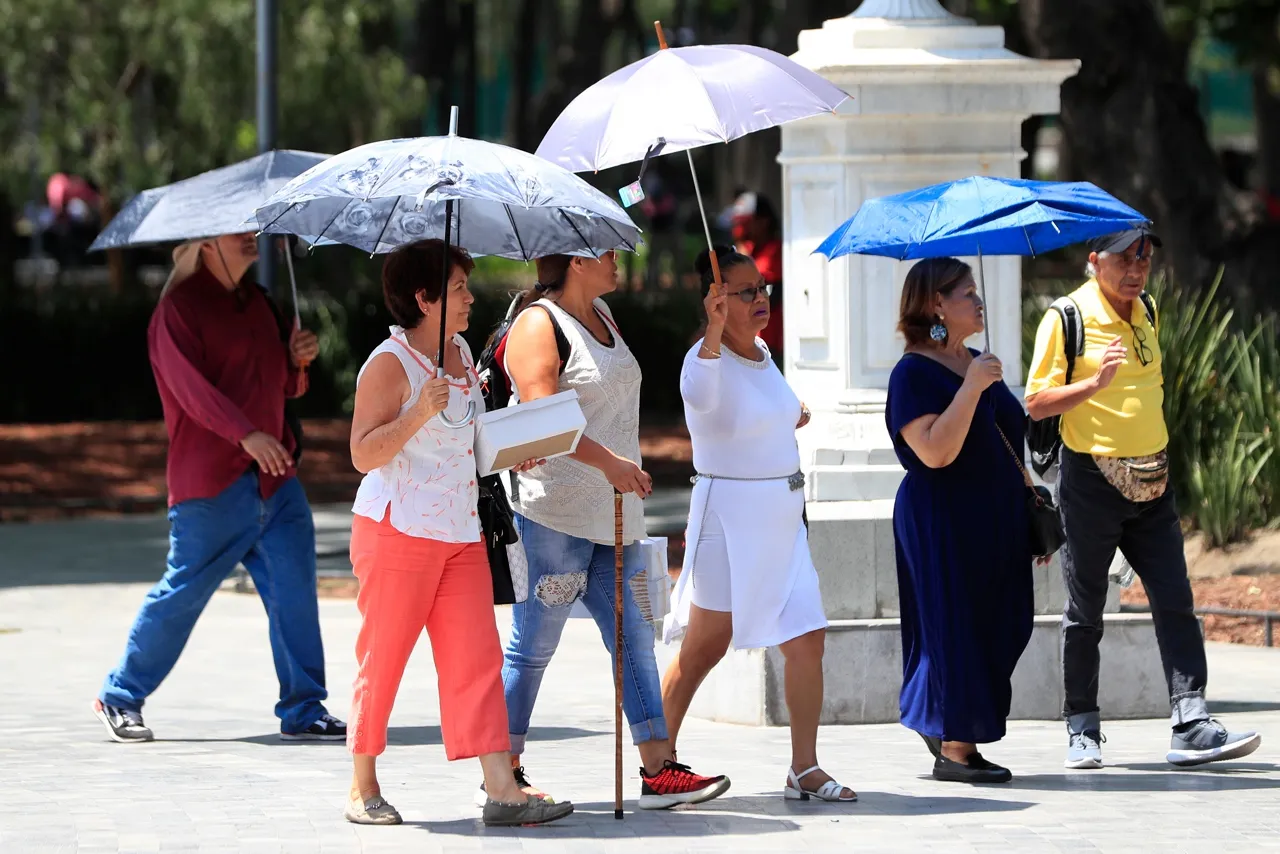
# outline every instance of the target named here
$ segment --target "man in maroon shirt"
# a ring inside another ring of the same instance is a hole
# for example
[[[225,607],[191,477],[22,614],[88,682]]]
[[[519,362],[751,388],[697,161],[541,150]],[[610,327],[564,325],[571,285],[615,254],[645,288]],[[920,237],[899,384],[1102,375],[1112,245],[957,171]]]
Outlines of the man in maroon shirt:
[[[298,439],[285,422],[285,401],[306,391],[305,365],[318,354],[315,334],[286,327],[269,296],[256,284],[240,282],[257,257],[254,237],[246,233],[181,246],[174,252],[175,266],[154,313],[148,335],[150,358],[162,401],[169,442],[167,481],[169,496],[170,546],[166,574],[147,595],[131,630],[121,662],[107,678],[93,708],[115,742],[149,741],[154,737],[141,718],[141,706],[171,671],[206,603],[238,563],[244,563],[265,605],[275,665],[281,688],[277,710],[283,739],[345,740],[346,725],[327,713],[323,654],[318,615],[313,517],[295,470]],[[235,655],[235,639],[228,639],[227,654]]]

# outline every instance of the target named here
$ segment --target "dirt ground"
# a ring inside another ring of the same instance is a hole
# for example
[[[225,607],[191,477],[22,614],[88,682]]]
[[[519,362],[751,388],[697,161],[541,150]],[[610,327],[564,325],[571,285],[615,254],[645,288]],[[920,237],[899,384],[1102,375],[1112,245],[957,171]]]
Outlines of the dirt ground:
[[[23,521],[153,511],[163,508],[166,500],[165,479],[166,439],[162,422],[104,422],[45,425],[0,425],[0,522]],[[312,503],[340,503],[352,500],[361,477],[351,466],[348,448],[350,423],[344,419],[304,420],[304,452],[300,475]],[[642,428],[641,445],[646,468],[659,484],[680,485],[693,473],[688,432],[681,426]]]
[[[165,432],[161,422],[108,422],[47,425],[0,425],[0,522],[18,522],[89,515],[104,516],[161,510],[165,504]],[[1198,606],[1280,611],[1280,532],[1258,532],[1249,541],[1223,550],[1206,549],[1200,536],[1187,538],[1187,559]],[[350,466],[348,451],[349,423],[343,418],[304,421],[305,447],[301,476],[312,503],[342,503],[352,499],[361,476]],[[685,486],[692,471],[690,442],[683,424],[642,428],[641,445],[646,467],[660,485]],[[1262,621],[1212,616],[1204,618],[1209,639],[1260,645],[1263,637]],[[345,580],[322,580],[322,596],[354,596],[353,583]],[[683,542],[671,536],[668,557],[674,573],[683,559]],[[1146,604],[1145,594],[1139,581],[1121,596],[1125,603]]]

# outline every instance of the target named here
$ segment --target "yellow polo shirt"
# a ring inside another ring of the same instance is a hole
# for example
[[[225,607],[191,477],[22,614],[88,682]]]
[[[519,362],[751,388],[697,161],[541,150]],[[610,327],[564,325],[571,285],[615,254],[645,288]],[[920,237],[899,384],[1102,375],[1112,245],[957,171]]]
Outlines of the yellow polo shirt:
[[[1061,434],[1064,445],[1077,452],[1104,456],[1133,457],[1154,454],[1168,446],[1168,434],[1163,412],[1162,358],[1155,330],[1148,321],[1142,300],[1134,300],[1130,324],[1122,320],[1108,301],[1096,281],[1091,279],[1070,295],[1079,308],[1079,318],[1084,330],[1084,351],[1074,359],[1072,383],[1087,379],[1097,374],[1100,358],[1108,344],[1119,335],[1128,349],[1128,357],[1109,386],[1061,417]],[[1027,398],[1044,390],[1064,386],[1067,368],[1062,321],[1057,312],[1048,311],[1039,327],[1025,392]],[[1145,333],[1145,345],[1153,357],[1145,367],[1138,358],[1134,327]]]

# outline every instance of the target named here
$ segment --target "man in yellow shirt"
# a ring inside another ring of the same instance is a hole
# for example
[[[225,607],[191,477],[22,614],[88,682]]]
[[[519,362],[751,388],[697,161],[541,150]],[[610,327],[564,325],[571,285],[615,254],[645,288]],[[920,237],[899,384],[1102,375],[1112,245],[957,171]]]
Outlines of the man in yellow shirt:
[[[1142,580],[1149,599],[1171,702],[1173,733],[1168,762],[1185,767],[1252,754],[1262,741],[1258,733],[1232,733],[1209,716],[1205,699],[1208,666],[1187,572],[1179,515],[1168,480],[1167,429],[1163,414],[1163,380],[1155,304],[1145,293],[1153,250],[1161,245],[1159,238],[1143,229],[1106,236],[1090,242],[1089,281],[1049,311],[1040,326],[1026,389],[1029,416],[1038,422],[1060,416],[1061,449],[1059,458],[1058,501],[1066,539],[1061,558],[1067,597],[1063,620],[1064,711],[1069,737],[1067,768],[1100,768],[1102,735],[1098,702],[1099,653],[1110,564],[1118,548]]]

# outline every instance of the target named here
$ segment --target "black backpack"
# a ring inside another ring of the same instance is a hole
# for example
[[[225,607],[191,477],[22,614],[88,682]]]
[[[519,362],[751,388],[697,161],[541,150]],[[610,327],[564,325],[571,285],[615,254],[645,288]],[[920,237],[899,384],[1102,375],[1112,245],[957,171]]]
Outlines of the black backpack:
[[[1027,418],[1027,444],[1031,454],[1032,467],[1039,476],[1043,476],[1058,460],[1060,449],[1062,445],[1060,431],[1061,416],[1054,416],[1038,421]],[[1078,305],[1069,297],[1061,297],[1052,304],[1050,309],[1059,315],[1064,331],[1064,348],[1067,364],[1064,386],[1071,383],[1076,357],[1084,351],[1084,331]],[[1140,295],[1148,321],[1156,330],[1156,311],[1153,299],[1145,291]]]
[[[505,353],[508,334],[517,317],[522,295],[517,295],[512,301],[505,316],[491,336],[476,363],[476,369],[481,385],[486,411],[507,407],[512,391],[511,381],[504,368]],[[562,374],[570,354],[570,344],[553,312],[544,308],[553,326]]]

